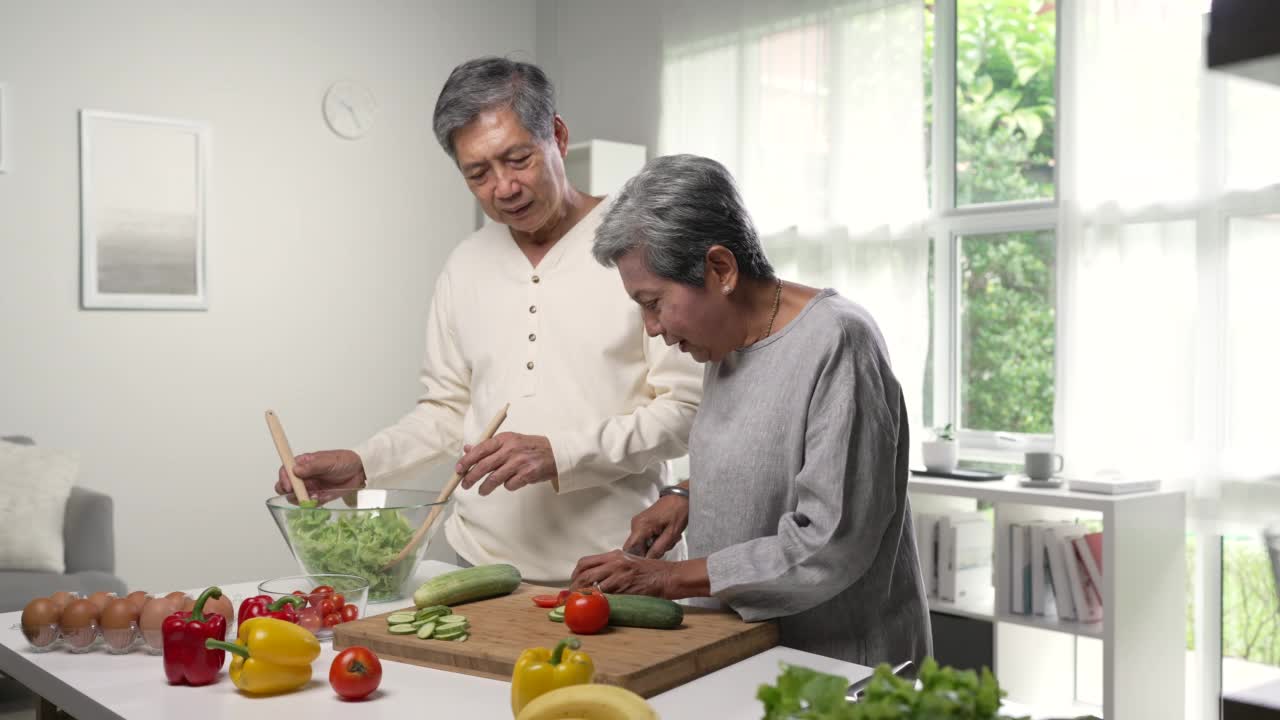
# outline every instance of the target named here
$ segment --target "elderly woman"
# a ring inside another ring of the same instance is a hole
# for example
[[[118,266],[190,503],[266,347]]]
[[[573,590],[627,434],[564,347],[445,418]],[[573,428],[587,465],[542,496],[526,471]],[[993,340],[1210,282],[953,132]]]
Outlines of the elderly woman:
[[[628,182],[596,231],[592,253],[601,264],[617,267],[626,291],[642,308],[646,331],[705,363],[703,400],[690,436],[691,478],[680,491],[668,488],[655,504],[635,518],[624,549],[580,559],[574,572],[573,586],[599,585],[606,592],[648,594],[672,599],[714,597],[748,621],[779,619],[782,644],[864,665],[922,659],[931,652],[930,626],[907,497],[909,425],[900,386],[892,371],[882,336],[867,311],[831,290],[819,290],[776,278],[730,175],[719,163],[702,157],[680,155],[656,158]],[[671,562],[660,559],[686,528],[690,560]]]

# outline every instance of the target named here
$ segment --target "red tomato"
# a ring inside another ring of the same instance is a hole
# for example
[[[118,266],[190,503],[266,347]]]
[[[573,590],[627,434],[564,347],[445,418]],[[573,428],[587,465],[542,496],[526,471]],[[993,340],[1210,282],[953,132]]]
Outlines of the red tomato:
[[[533,603],[537,606],[543,608],[554,608],[559,604],[557,601],[557,597],[552,595],[537,595],[532,598]]]
[[[323,627],[322,617],[315,608],[307,608],[299,611],[297,624],[314,633],[317,630]]]
[[[570,590],[561,590],[557,596],[556,602],[556,606],[560,606],[565,604],[570,594],[572,594]]]
[[[382,670],[378,657],[369,649],[355,645],[338,654],[331,665],[329,679],[331,686],[338,695],[346,699],[354,700],[364,698],[376,690],[381,682]]]
[[[335,593],[331,597],[335,605],[335,607],[340,608],[346,604],[344,595]]]
[[[297,596],[304,597],[304,598],[308,597],[306,593],[304,591],[300,590],[295,590],[290,594]]]
[[[343,622],[349,622],[358,619],[358,608],[353,604],[345,604],[340,613],[341,618]]]
[[[609,614],[609,604],[603,593],[586,590],[581,592],[574,592],[569,595],[565,608],[564,617],[565,626],[573,632],[579,634],[593,634],[604,628],[608,624]]]
[[[323,627],[333,627],[342,622],[341,616],[337,613],[328,613],[323,616]]]
[[[313,594],[322,595],[330,595],[334,593],[334,587],[326,585],[316,586],[312,591]]]
[[[339,608],[331,598],[325,598],[317,605],[322,616],[331,614],[337,612]]]

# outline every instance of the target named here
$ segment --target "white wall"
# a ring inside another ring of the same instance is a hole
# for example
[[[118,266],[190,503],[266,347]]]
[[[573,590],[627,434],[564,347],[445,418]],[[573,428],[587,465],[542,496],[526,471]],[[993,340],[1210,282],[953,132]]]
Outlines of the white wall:
[[[629,2],[625,0],[537,0],[537,59],[556,84],[558,109],[569,128],[571,141],[602,139],[645,145],[651,158],[656,154],[660,111],[662,2]]]
[[[349,446],[398,417],[414,401],[427,301],[445,254],[473,226],[473,201],[429,130],[436,94],[451,67],[470,56],[534,51],[534,5],[520,2],[250,2],[184,3],[0,0],[0,82],[9,82],[12,172],[0,175],[0,434],[27,433],[43,444],[82,453],[82,484],[110,493],[116,501],[117,570],[132,587],[156,591],[290,573],[295,567],[265,508],[278,463],[261,415],[268,406],[279,411],[295,450]],[[80,311],[77,110],[87,108],[199,120],[212,125],[208,266],[210,309],[206,312]],[[362,80],[374,91],[382,108],[371,134],[356,143],[337,139],[324,126],[319,103],[327,85],[343,76]]]

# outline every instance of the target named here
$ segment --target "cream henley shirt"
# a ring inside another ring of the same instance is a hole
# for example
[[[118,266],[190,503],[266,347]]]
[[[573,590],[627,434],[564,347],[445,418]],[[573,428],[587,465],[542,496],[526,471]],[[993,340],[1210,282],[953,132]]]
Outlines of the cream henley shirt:
[[[454,510],[445,523],[446,536],[456,552],[472,564],[513,563],[527,580],[567,583],[578,558],[619,548],[629,533],[632,516],[651,506],[666,478],[666,460],[683,455],[701,394],[702,367],[677,349],[646,335],[638,306],[626,295],[616,270],[601,267],[589,253],[594,233],[610,201],[606,198],[561,238],[534,268],[503,225],[490,222],[454,249],[437,281],[427,321],[425,359],[419,376],[424,388],[415,409],[356,448],[371,484],[416,464],[433,461],[456,462],[465,442],[474,443],[505,402],[511,405],[501,431],[546,436],[550,440],[559,476],[558,483],[542,482],[512,492],[501,488],[482,498],[478,486],[454,492]]]

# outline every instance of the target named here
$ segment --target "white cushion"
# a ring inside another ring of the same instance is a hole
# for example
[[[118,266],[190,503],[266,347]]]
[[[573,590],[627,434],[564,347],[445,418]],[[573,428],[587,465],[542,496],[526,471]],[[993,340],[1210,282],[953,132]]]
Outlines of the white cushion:
[[[42,571],[61,573],[65,571],[63,527],[67,501],[78,472],[78,458],[76,454],[40,447],[19,446],[8,442],[0,442],[0,569]]]

